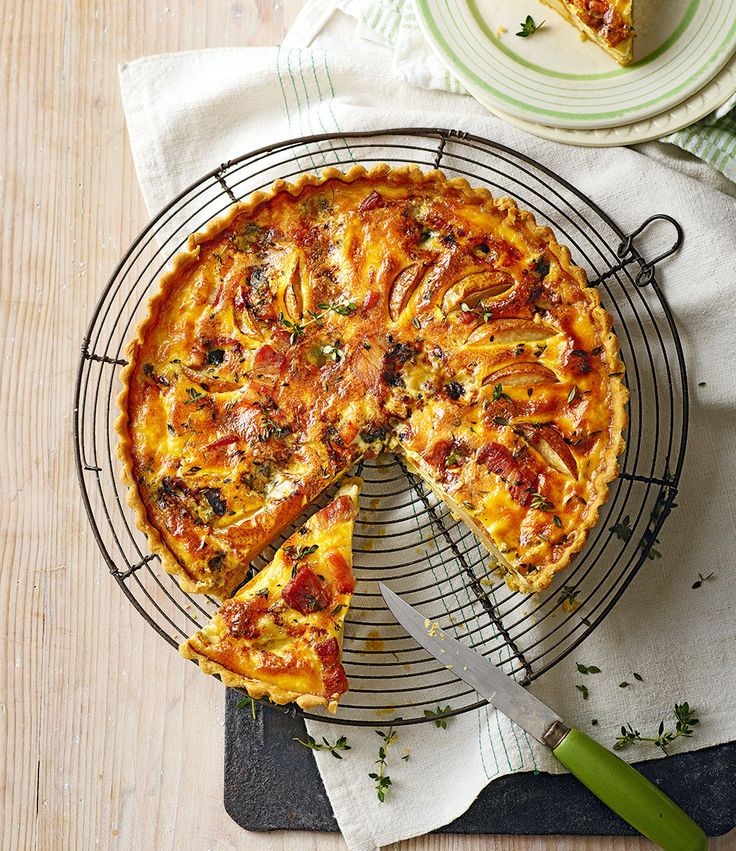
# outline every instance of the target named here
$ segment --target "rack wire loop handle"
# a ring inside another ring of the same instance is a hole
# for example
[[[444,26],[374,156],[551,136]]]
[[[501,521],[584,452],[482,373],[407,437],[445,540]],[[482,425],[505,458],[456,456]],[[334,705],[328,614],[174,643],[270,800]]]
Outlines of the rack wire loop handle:
[[[653,279],[656,265],[677,252],[681,246],[684,239],[684,233],[679,223],[673,218],[666,214],[655,214],[646,219],[639,227],[625,238],[617,249],[617,255],[622,259],[632,254],[631,259],[640,259],[639,255],[634,246],[634,240],[643,233],[645,229],[655,221],[665,221],[671,224],[675,230],[675,240],[671,247],[650,261],[642,262],[641,268],[635,280],[636,285],[642,287],[648,285]]]

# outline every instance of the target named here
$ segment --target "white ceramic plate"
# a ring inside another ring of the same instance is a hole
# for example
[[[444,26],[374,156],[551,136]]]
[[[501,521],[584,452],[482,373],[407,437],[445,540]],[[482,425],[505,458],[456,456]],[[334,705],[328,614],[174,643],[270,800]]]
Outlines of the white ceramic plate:
[[[552,127],[525,121],[509,115],[498,109],[487,101],[483,92],[468,88],[468,92],[485,107],[509,123],[534,135],[553,141],[583,146],[598,147],[617,145],[629,145],[654,140],[691,125],[715,110],[729,99],[736,91],[736,54],[723,70],[700,91],[672,109],[647,119],[613,128],[590,129],[571,129]]]
[[[415,0],[419,23],[430,44],[454,76],[495,111],[526,122],[560,128],[595,129],[629,125],[663,113],[697,93],[723,69],[736,48],[736,0],[638,0],[635,9],[635,64],[622,69],[601,49],[589,41],[580,41],[576,30],[553,10],[534,0]],[[527,39],[514,36],[527,14],[545,25]]]

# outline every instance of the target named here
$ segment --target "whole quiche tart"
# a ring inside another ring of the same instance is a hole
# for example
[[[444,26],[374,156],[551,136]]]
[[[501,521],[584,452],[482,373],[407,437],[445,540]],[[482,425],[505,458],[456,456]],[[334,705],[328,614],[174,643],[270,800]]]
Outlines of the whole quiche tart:
[[[131,346],[120,399],[119,448],[140,526],[184,590],[228,597],[244,578],[251,560],[356,461],[385,449],[397,452],[480,538],[512,589],[541,591],[584,545],[617,471],[628,396],[611,319],[566,248],[515,203],[438,172],[380,166],[370,171],[358,166],[344,174],[332,168],[256,194],[189,239],[187,250],[175,258]]]

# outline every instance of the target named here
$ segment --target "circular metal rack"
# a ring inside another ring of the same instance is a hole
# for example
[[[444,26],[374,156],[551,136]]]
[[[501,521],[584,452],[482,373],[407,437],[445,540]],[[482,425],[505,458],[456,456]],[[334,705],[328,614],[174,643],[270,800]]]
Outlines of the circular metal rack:
[[[502,145],[458,131],[437,129],[405,129],[377,132],[312,136],[265,147],[222,165],[181,193],[146,226],[117,266],[94,311],[83,342],[77,378],[74,416],[76,459],[84,504],[105,562],[126,596],[150,625],[174,647],[209,619],[218,605],[211,597],[186,595],[148,549],[145,536],[135,528],[115,454],[117,406],[125,350],[164,269],[193,232],[230,205],[280,178],[289,180],[326,166],[349,167],[357,163],[417,164],[488,187],[496,195],[511,196],[542,223],[549,224],[585,271],[614,319],[631,396],[622,470],[584,551],[546,593],[529,597],[511,591],[488,570],[489,558],[472,533],[395,456],[383,455],[359,466],[365,482],[354,542],[355,569],[358,586],[345,628],[343,659],[351,685],[333,722],[358,725],[408,724],[426,721],[423,711],[441,705],[451,716],[486,704],[478,695],[409,638],[386,611],[376,583],[383,580],[450,633],[476,648],[524,684],[542,675],[579,645],[615,605],[644,561],[657,556],[656,539],[675,498],[686,446],[688,403],[685,363],[673,318],[654,276],[655,264],[678,249],[683,237],[679,225],[667,216],[656,216],[627,234],[589,198],[540,163]],[[644,229],[675,228],[674,245],[649,263],[636,245]],[[254,571],[267,563],[289,530],[254,563]],[[335,488],[317,502],[323,506]]]

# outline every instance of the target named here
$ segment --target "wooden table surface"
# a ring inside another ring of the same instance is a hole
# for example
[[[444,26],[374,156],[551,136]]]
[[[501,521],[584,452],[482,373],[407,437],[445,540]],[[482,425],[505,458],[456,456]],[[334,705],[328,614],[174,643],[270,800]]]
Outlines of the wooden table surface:
[[[0,341],[4,371],[0,387],[0,533],[3,547],[0,574],[0,741],[0,849],[230,849],[343,849],[340,836],[296,833],[246,834],[227,817],[222,804],[224,696],[220,682],[204,677],[164,646],[126,601],[104,567],[82,509],[73,467],[72,394],[80,342],[93,304],[123,251],[147,219],[130,155],[118,88],[116,64],[145,54],[222,45],[265,45],[279,42],[302,4],[296,0],[128,0],[0,0],[2,74],[0,168],[3,206],[0,299]],[[640,849],[653,846],[644,840],[500,837],[427,837],[395,847],[465,851],[477,847],[527,851],[542,849]],[[713,849],[736,848],[733,837],[713,842]]]

